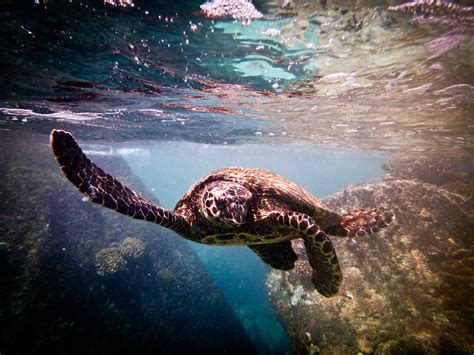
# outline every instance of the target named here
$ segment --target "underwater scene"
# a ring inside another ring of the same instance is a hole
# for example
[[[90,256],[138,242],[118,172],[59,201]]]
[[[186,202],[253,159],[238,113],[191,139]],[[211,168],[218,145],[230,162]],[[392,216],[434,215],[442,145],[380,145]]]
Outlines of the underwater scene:
[[[211,0],[0,0],[0,354],[474,354],[474,1],[427,0]]]

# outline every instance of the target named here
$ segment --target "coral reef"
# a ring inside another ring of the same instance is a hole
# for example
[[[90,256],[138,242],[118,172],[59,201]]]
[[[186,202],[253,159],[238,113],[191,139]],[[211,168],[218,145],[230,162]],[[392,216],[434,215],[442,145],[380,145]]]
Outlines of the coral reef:
[[[113,247],[111,248],[106,248],[100,251],[96,255],[96,270],[97,274],[101,276],[105,276],[112,275],[120,271],[125,269],[126,265],[126,261],[121,254],[118,248]]]
[[[118,247],[111,247],[100,250],[96,255],[96,271],[99,276],[108,276],[116,274],[118,272],[126,270],[129,262],[144,256],[145,246],[143,242],[136,238],[127,237]]]
[[[121,244],[119,248],[118,248],[120,253],[121,253],[124,258],[136,259],[141,257],[144,255],[145,249],[145,244],[140,239],[129,237],[127,237]]]
[[[466,214],[470,216],[474,216],[474,161],[471,157],[464,155],[455,157],[430,154],[396,154],[385,162],[382,167],[388,174],[386,179],[414,179],[432,184],[454,193],[462,197],[461,203]]]
[[[263,14],[256,9],[250,0],[215,0],[204,3],[201,8],[208,17],[230,17],[237,20],[258,19],[262,18]]]
[[[464,197],[468,203],[474,204],[474,185],[471,179],[464,179],[462,180],[450,181],[445,183],[441,185],[442,188],[460,195]]]
[[[474,349],[474,338],[471,331],[473,324],[474,302],[468,294],[473,294],[473,271],[474,249],[471,244],[473,221],[465,204],[465,198],[437,186],[416,180],[402,180],[386,179],[378,182],[351,187],[324,200],[330,207],[339,211],[378,206],[393,209],[397,217],[396,224],[376,235],[352,239],[332,238],[344,273],[344,280],[339,296],[329,299],[322,298],[311,288],[307,281],[309,266],[304,262],[288,273],[273,270],[269,275],[267,284],[272,302],[290,335],[298,353],[307,353],[310,346],[320,348],[322,353],[354,353],[358,352],[384,354],[417,353],[471,353]],[[294,245],[297,252],[300,246]]]

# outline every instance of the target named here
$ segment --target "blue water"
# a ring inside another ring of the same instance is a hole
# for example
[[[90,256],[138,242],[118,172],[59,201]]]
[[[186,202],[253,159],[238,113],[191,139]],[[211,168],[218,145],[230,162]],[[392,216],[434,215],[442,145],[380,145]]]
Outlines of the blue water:
[[[22,3],[15,7],[4,5],[0,17],[3,26],[0,30],[0,63],[4,69],[0,74],[1,94],[10,99],[26,98],[46,98],[51,101],[68,102],[84,99],[92,102],[108,96],[108,90],[118,90],[125,93],[136,92],[157,94],[168,88],[204,88],[218,83],[251,85],[259,89],[270,89],[275,82],[283,83],[301,78],[306,74],[314,72],[314,64],[309,58],[316,50],[306,48],[304,43],[285,44],[281,38],[263,34],[269,28],[280,28],[292,20],[286,19],[255,21],[251,27],[242,27],[239,22],[228,20],[211,20],[195,14],[199,7],[200,1],[149,3],[128,11],[105,7],[96,2],[85,1],[66,4],[58,2],[35,6],[31,4]],[[304,38],[309,41],[318,43],[313,30],[318,26],[311,22]]]
[[[72,130],[84,139],[117,140],[182,140],[209,143],[231,143],[253,140],[260,134],[259,140],[284,134],[287,123],[256,120],[253,111],[244,102],[250,98],[262,101],[267,99],[265,92],[281,92],[288,83],[302,79],[316,70],[312,56],[317,50],[306,47],[306,42],[318,43],[315,33],[317,24],[310,21],[301,41],[288,43],[282,38],[264,34],[269,29],[282,27],[291,22],[289,18],[256,21],[249,27],[242,27],[240,23],[228,19],[210,20],[194,12],[199,9],[199,1],[146,3],[128,10],[105,7],[94,1],[65,3],[57,2],[38,5],[21,2],[18,6],[0,5],[0,69],[0,127],[6,129],[29,128],[45,134],[60,124],[62,128]]]
[[[346,185],[365,181],[375,176],[383,175],[380,165],[387,157],[386,153],[349,151],[319,150],[305,146],[294,144],[279,146],[260,144],[246,144],[234,146],[224,145],[206,145],[182,142],[170,142],[158,144],[150,142],[146,144],[134,144],[114,146],[113,152],[121,155],[165,207],[172,209],[181,196],[193,182],[213,170],[229,166],[259,167],[273,171],[293,180],[318,197],[323,197],[342,188]],[[261,353],[291,353],[291,343],[286,333],[276,318],[268,299],[268,292],[265,286],[267,267],[246,247],[211,247],[190,242],[209,272],[236,312],[250,336]]]

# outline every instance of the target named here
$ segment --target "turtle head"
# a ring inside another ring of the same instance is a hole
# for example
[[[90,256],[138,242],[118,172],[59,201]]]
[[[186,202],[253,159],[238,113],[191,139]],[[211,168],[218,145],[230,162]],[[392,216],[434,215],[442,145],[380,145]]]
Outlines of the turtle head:
[[[249,201],[252,196],[251,192],[241,185],[223,181],[211,183],[208,188],[204,190],[202,197],[202,213],[207,220],[220,226],[229,227],[234,227],[239,226],[245,223],[248,210]]]

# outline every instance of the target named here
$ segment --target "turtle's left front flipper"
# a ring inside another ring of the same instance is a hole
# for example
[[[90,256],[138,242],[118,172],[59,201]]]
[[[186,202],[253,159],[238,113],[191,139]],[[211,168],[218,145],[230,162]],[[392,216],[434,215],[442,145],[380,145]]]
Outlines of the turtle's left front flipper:
[[[342,229],[342,233],[336,234],[339,235],[352,237],[371,234],[379,232],[383,228],[391,224],[395,219],[395,214],[382,208],[374,208],[372,209],[365,209],[355,210],[343,216],[341,224]]]
[[[178,233],[182,233],[186,231],[188,225],[184,218],[144,198],[105,172],[88,159],[70,133],[62,130],[53,130],[50,137],[51,146],[54,154],[61,168],[61,170],[72,183],[93,202],[99,204],[136,219],[144,220],[154,222],[168,228],[172,229]]]

